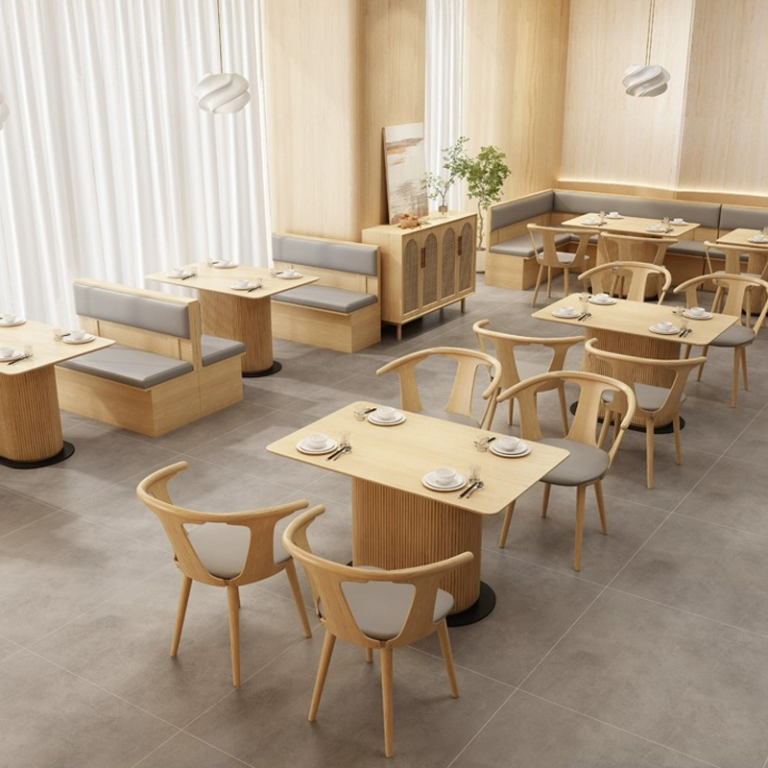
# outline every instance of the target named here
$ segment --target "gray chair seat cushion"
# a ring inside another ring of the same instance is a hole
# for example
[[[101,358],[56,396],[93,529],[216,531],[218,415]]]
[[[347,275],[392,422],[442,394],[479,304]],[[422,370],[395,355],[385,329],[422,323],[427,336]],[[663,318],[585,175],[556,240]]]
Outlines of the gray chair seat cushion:
[[[692,240],[680,240],[668,247],[667,253],[680,255],[684,255],[706,257],[706,250],[703,242]],[[710,254],[715,257],[724,258],[725,253],[716,249],[711,249]]]
[[[571,454],[559,465],[542,478],[542,482],[563,486],[576,486],[598,480],[605,474],[609,467],[609,456],[607,452],[599,448],[563,438],[546,438],[539,441],[540,443],[568,450]]]
[[[475,419],[461,414],[452,413],[439,409],[429,409],[418,412],[422,415],[428,416],[439,419],[448,421],[455,423],[478,428],[479,424]]]
[[[246,560],[250,542],[250,529],[245,526],[213,522],[201,525],[187,530],[190,540],[201,562],[207,571],[218,578],[233,579],[241,573]],[[290,556],[282,545],[281,535],[276,530],[274,537],[274,561],[278,565],[289,560]]]
[[[711,345],[717,347],[735,347],[750,343],[754,340],[755,334],[753,330],[745,327],[738,324],[734,324],[711,342]]]
[[[202,358],[202,365],[207,366],[246,352],[246,345],[241,342],[214,336],[204,334],[201,336]]]
[[[557,258],[559,263],[566,265],[572,264],[575,259],[575,253],[570,252],[566,252],[556,251]],[[539,263],[543,262],[543,252],[536,253],[536,258]]]
[[[374,295],[326,286],[308,285],[293,289],[284,293],[272,297],[272,301],[278,301],[348,314],[377,302],[377,297]]]
[[[396,584],[389,582],[369,582],[365,583],[345,582],[341,587],[350,610],[360,630],[368,637],[383,641],[390,640],[400,633],[407,617],[416,588],[409,584]],[[441,589],[437,590],[433,619],[435,623],[443,620],[454,606],[453,595]],[[370,570],[383,570],[372,566],[358,566]],[[323,615],[322,602],[318,606],[321,616]]]
[[[638,405],[641,409],[647,412],[651,412],[660,410],[664,404],[668,396],[670,390],[666,388],[640,383],[634,383],[634,389]],[[613,402],[614,392],[607,391],[602,394],[603,401],[607,403]],[[681,397],[681,404],[688,398],[684,392]]]
[[[529,234],[525,234],[499,243],[490,247],[490,251],[501,254],[521,257],[526,258],[533,258],[536,254]],[[555,242],[558,247],[566,245],[579,239],[573,238],[570,232],[566,232],[555,236]],[[543,249],[543,244],[540,235],[534,234],[539,250]]]
[[[193,366],[188,362],[118,345],[114,345],[60,364],[61,367],[97,376],[144,389],[152,387],[193,371]]]

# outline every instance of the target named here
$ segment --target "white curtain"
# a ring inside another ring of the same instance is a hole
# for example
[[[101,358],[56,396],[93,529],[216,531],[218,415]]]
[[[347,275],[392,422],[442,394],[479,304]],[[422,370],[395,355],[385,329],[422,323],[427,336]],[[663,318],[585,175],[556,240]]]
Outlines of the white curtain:
[[[463,61],[465,14],[465,0],[427,0],[426,19],[426,34],[425,141],[427,170],[438,174],[447,175],[442,169],[442,150],[455,143],[462,133],[463,93]],[[452,210],[460,210],[462,197],[459,181],[452,187],[447,198],[448,207]]]
[[[0,135],[0,309],[56,324],[73,322],[72,282],[75,277],[89,277],[140,286],[146,273],[189,262],[224,256],[259,265],[268,264],[269,227],[259,0],[221,0],[221,34],[224,70],[242,73],[250,82],[251,102],[239,114],[214,116],[198,108],[193,87],[205,73],[220,71],[217,0],[0,0],[0,86],[11,113]]]

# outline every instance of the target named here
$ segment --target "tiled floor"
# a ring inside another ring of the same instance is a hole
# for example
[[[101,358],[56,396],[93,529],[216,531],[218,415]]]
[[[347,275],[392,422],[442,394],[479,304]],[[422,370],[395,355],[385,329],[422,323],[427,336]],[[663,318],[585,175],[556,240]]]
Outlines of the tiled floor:
[[[486,520],[482,572],[499,597],[496,611],[480,624],[451,630],[462,698],[451,700],[435,638],[395,653],[395,759],[384,759],[378,672],[358,649],[338,644],[316,724],[306,720],[322,637],[304,638],[284,575],[242,590],[242,687],[231,687],[226,599],[221,590],[194,585],[178,658],[168,656],[179,581],[161,525],[134,497],[135,484],[152,469],[183,459],[191,465],[174,494],[186,506],[219,510],[253,508],[299,497],[326,504],[329,511],[313,527],[315,550],[344,562],[350,557],[349,487],[345,478],[272,456],[263,449],[272,440],[358,398],[398,404],[398,382],[374,373],[386,360],[432,345],[475,346],[472,322],[488,316],[498,330],[531,335],[569,334],[569,327],[530,320],[530,294],[480,287],[463,317],[455,307],[408,327],[400,344],[389,329],[382,344],[352,357],[279,341],[275,346],[284,371],[272,378],[245,380],[246,402],[156,441],[65,414],[65,433],[78,447],[73,459],[51,468],[21,472],[0,468],[0,766],[456,766],[766,766],[768,746],[768,479],[761,471],[768,461],[768,341],[758,341],[749,352],[752,388],[735,411],[728,407],[731,357],[727,350],[713,350],[702,382],[689,384],[681,468],[674,464],[671,436],[658,436],[655,490],[645,490],[644,437],[628,433],[605,485],[611,536],[601,536],[592,493],[588,497],[582,572],[571,571],[575,491],[554,489],[548,519],[539,518],[540,488],[519,501],[506,550],[496,548],[501,517]],[[422,376],[429,402],[437,403],[448,374],[434,365]],[[536,350],[524,354],[527,374],[545,370],[547,354]],[[577,366],[581,348],[568,358]],[[496,428],[507,429],[500,412]],[[542,397],[544,411],[555,403]]]

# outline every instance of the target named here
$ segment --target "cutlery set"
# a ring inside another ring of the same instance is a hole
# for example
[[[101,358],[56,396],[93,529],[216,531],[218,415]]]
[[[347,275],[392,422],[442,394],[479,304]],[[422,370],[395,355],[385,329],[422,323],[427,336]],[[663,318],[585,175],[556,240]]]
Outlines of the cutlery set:
[[[693,332],[693,328],[689,328],[681,331],[678,335],[680,338],[684,338],[689,334]]]
[[[577,319],[578,323],[592,316],[592,312],[585,312],[580,315]]]
[[[31,357],[31,355],[25,355],[23,356],[15,359],[11,361],[7,361],[9,366],[27,359]]]
[[[484,486],[484,481],[477,481],[470,484],[459,496],[459,498],[465,498],[469,499],[475,491],[481,490]]]
[[[346,453],[350,453],[352,450],[351,446],[343,446],[339,448],[327,457],[326,458],[327,461],[336,460],[341,456]]]

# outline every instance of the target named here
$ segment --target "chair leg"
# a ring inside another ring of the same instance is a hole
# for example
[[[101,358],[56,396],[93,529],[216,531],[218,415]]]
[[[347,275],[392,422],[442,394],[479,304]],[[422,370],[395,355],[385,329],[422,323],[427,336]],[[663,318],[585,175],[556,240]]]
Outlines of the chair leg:
[[[459,698],[459,693],[453,659],[447,625],[447,622],[444,618],[438,625],[438,636],[449,682],[453,698]]]
[[[541,513],[541,517],[546,518],[551,488],[551,484],[545,482],[542,502]]]
[[[552,269],[551,267],[547,267],[547,298],[551,298],[551,273]]]
[[[569,269],[566,265],[564,268],[564,296],[569,296]]]
[[[601,530],[604,535],[608,535],[608,527],[604,501],[603,491],[601,481],[597,481],[594,485],[595,495],[601,523]]]
[[[513,425],[514,417],[514,408],[515,398],[510,398],[508,408],[508,425]]]
[[[701,381],[703,373],[704,366],[706,361],[700,365],[697,376],[697,381]],[[702,350],[702,355],[706,358],[708,354],[708,347],[704,346]]]
[[[567,437],[568,429],[567,406],[565,396],[565,390],[563,385],[558,387],[558,393],[559,397],[562,421],[563,421],[564,433],[562,434]]]
[[[366,662],[370,664],[374,663],[373,662],[373,649],[371,648],[367,648],[365,649],[366,653]]]
[[[185,617],[188,601],[192,584],[192,579],[182,574],[182,581],[175,623],[170,656],[175,657],[177,653]]]
[[[532,301],[532,306],[535,306],[542,279],[545,267],[542,265],[540,265],[537,277],[534,293]]]
[[[233,686],[240,686],[240,664],[239,629],[239,603],[238,586],[227,585],[227,591],[229,614],[230,637]]]
[[[515,502],[513,501],[506,507],[504,520],[502,529],[499,540],[499,547],[504,548],[506,543],[507,537],[515,506]]]
[[[610,426],[611,421],[613,417],[613,412],[606,408],[604,411],[604,416],[602,425],[600,433],[598,439],[598,447],[602,448],[605,442]]]
[[[308,718],[309,722],[314,722],[319,706],[322,694],[336,639],[337,638],[326,629],[320,660]]]
[[[393,665],[393,648],[382,647],[380,651],[381,657],[382,693],[385,746],[385,753],[386,757],[392,757],[393,751],[393,700],[392,695],[393,673],[392,669]]]
[[[675,459],[677,466],[682,464],[681,435],[680,432],[680,418],[679,413],[674,416],[673,421],[675,452]]]
[[[293,596],[301,621],[305,636],[308,638],[312,637],[312,634],[305,607],[301,590],[296,571],[294,562],[292,559],[287,562],[285,570],[287,575]]]
[[[731,407],[735,408],[737,404],[739,380],[739,376],[740,358],[739,349],[738,347],[734,349],[733,372]]]
[[[745,346],[740,347],[741,353],[742,373],[744,390],[748,391],[749,387],[748,386],[747,359],[747,347]]]
[[[581,566],[581,557],[583,530],[583,525],[585,505],[586,486],[582,485],[577,488],[576,528],[575,535],[574,570],[578,572]]]
[[[653,474],[654,452],[654,422],[653,418],[646,418],[646,440],[647,462],[647,489],[653,489]]]

